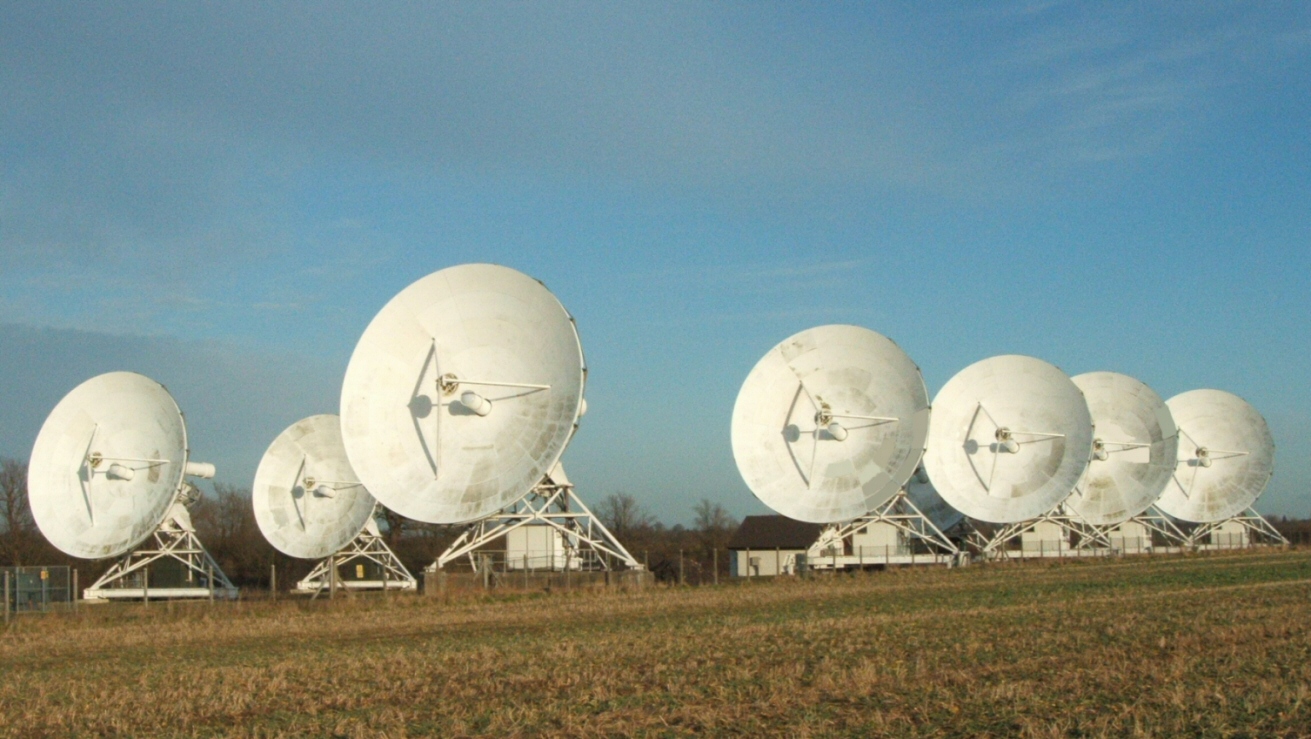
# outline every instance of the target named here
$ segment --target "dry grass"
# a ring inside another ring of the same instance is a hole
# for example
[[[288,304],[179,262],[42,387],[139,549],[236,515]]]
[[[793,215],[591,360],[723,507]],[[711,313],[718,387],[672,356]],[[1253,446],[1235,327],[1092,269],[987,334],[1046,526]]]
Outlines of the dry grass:
[[[441,601],[418,598],[270,604],[117,605],[83,609],[79,615],[24,616],[0,640],[0,735],[269,736],[561,735],[596,736],[713,734],[810,736],[1307,735],[1311,732],[1311,552],[1294,551],[1110,562],[989,566],[681,590],[655,589],[640,593],[559,593]]]

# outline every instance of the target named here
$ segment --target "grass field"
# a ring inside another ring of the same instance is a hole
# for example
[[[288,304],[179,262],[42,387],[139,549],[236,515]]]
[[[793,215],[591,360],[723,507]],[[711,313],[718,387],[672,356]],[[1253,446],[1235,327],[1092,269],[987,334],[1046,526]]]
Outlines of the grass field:
[[[1276,551],[1115,561],[1008,564],[679,589],[652,588],[642,592],[557,592],[449,599],[400,598],[301,602],[84,607],[80,613],[24,616],[0,638],[0,734],[20,736],[112,735],[235,736],[318,735],[363,736],[467,735],[672,736],[692,734],[818,736],[1311,735],[1311,551]]]

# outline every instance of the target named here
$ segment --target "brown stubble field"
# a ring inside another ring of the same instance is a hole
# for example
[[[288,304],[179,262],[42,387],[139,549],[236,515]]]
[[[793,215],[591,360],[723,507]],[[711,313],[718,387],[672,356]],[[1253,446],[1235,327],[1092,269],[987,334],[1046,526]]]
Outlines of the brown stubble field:
[[[304,602],[84,607],[79,614],[23,616],[0,639],[0,736],[269,736],[564,735],[908,736],[1311,735],[1311,551],[1270,552],[1090,562],[1003,564],[683,589],[651,588],[642,592],[560,592],[428,599],[417,597]]]

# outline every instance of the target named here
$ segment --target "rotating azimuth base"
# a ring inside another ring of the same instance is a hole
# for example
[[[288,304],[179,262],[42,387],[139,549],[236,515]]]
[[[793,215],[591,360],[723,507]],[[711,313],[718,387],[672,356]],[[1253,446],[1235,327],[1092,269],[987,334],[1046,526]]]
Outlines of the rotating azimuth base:
[[[417,581],[385,542],[374,519],[370,518],[357,536],[347,546],[320,562],[306,577],[299,581],[293,592],[317,596],[326,591],[331,595],[334,589],[350,591],[377,591],[400,590],[413,592],[417,590]],[[339,574],[341,569],[353,564],[366,568],[371,564],[379,576],[371,578],[342,579]]]
[[[237,599],[238,591],[197,538],[186,508],[180,503],[175,503],[147,542],[118,561],[92,585],[82,592],[86,601],[170,599]],[[161,564],[171,565],[173,577],[165,577]],[[176,576],[180,567],[181,577]]]
[[[480,560],[488,565],[486,553],[476,558],[476,550],[525,526],[549,527],[553,530],[563,551],[558,557],[552,554],[548,562],[538,569],[557,570],[609,571],[621,566],[630,570],[645,569],[576,495],[561,466],[557,464],[550,474],[521,499],[501,512],[472,523],[426,571],[438,572],[457,559],[467,556],[474,570],[480,572]],[[507,560],[504,564],[509,568],[518,564]]]

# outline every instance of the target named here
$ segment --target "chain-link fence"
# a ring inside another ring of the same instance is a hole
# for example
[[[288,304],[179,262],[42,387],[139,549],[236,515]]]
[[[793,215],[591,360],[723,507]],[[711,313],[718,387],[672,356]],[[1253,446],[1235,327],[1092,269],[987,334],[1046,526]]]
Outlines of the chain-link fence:
[[[21,612],[60,610],[67,608],[72,598],[71,571],[69,566],[28,566],[24,567],[0,567],[0,586],[4,587],[8,595],[8,612],[14,613]]]

